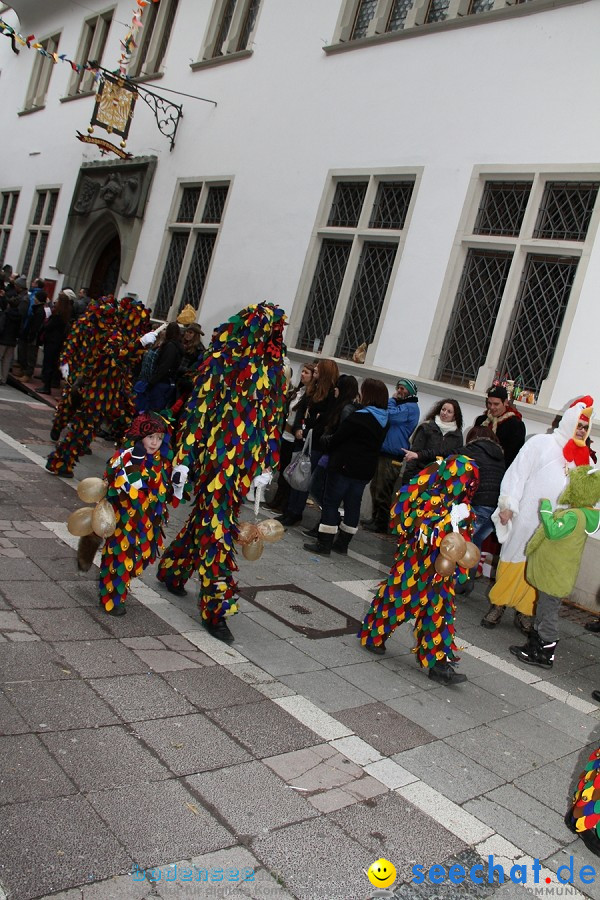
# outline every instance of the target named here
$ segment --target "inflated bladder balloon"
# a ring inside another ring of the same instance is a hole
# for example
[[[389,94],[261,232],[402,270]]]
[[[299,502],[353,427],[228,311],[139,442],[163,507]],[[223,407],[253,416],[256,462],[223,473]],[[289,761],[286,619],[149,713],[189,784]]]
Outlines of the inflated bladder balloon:
[[[440,546],[440,554],[447,559],[453,561],[460,559],[465,551],[466,543],[465,539],[457,532],[451,532],[442,539]]]
[[[93,510],[91,507],[84,507],[74,511],[69,517],[67,523],[68,530],[72,535],[80,537],[87,536],[93,532],[92,518]]]
[[[95,503],[101,500],[106,496],[108,487],[107,483],[100,478],[96,477],[89,477],[82,480],[77,487],[77,492],[80,499],[87,503]]]
[[[263,541],[259,539],[243,545],[242,548],[242,553],[245,559],[252,561],[258,560],[262,555],[264,548]]]
[[[94,533],[101,537],[108,537],[114,533],[116,526],[116,518],[113,508],[107,500],[104,499],[98,502],[92,513],[92,525]]]
[[[238,528],[238,536],[236,539],[237,543],[243,546],[255,541],[260,537],[257,525],[249,522],[241,522]]]
[[[479,563],[481,554],[479,548],[471,542],[467,542],[464,554],[460,557],[458,561],[461,566],[467,568],[472,568]]]
[[[274,519],[267,519],[258,524],[258,530],[263,541],[269,543],[273,543],[282,539],[285,533],[285,529],[283,525]]]
[[[447,558],[441,555],[437,556],[434,567],[437,573],[444,577],[450,576],[454,573],[456,565],[454,561]]]

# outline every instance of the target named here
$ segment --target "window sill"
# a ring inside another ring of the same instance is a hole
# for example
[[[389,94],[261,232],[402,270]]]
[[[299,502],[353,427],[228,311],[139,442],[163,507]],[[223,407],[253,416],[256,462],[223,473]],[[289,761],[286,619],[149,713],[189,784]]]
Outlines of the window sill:
[[[164,76],[164,72],[157,72],[155,73],[149,73],[138,76],[124,79],[128,82],[135,84],[141,84],[153,81],[162,79]]]
[[[45,104],[44,105],[28,108],[17,112],[18,117],[24,116],[41,111],[45,109]]]
[[[201,69],[217,66],[243,59],[250,58],[253,54],[253,50],[247,49],[244,50],[209,59],[199,60],[190,64],[190,68],[194,71]]]
[[[323,47],[324,52],[329,55],[411,38],[423,35],[472,26],[500,20],[534,14],[559,7],[588,2],[588,0],[531,0],[531,2],[519,3],[500,9],[494,9],[477,14],[470,14],[449,18],[439,22],[416,24],[402,30],[377,34],[362,38],[334,43]]]
[[[83,92],[74,94],[59,98],[59,103],[65,103],[69,102],[83,98],[87,98],[93,96],[97,93],[94,91],[87,91]]]

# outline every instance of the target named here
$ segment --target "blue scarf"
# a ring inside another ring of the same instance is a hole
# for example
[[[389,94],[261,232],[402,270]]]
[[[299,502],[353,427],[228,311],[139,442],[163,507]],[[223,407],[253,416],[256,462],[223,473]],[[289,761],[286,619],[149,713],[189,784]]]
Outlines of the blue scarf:
[[[388,423],[389,414],[387,409],[382,409],[378,407],[372,406],[366,406],[356,412],[363,413],[370,413],[378,422],[382,427],[386,427]]]

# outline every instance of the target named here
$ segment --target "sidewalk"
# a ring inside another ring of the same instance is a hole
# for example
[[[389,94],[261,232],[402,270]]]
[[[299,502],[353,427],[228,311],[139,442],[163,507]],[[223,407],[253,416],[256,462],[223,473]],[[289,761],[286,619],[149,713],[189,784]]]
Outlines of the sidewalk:
[[[391,861],[398,871],[395,898],[514,898],[557,895],[600,897],[600,862],[566,828],[562,820],[575,779],[592,745],[600,743],[600,711],[589,695],[600,683],[600,637],[583,631],[584,615],[566,608],[555,666],[550,672],[513,665],[508,646],[522,639],[509,618],[492,632],[480,628],[487,579],[480,579],[472,596],[458,602],[458,639],[468,683],[451,689],[433,685],[415,665],[410,628],[399,628],[382,659],[363,651],[354,636],[377,579],[391,564],[393,540],[360,532],[349,557],[316,558],[302,549],[302,532],[292,528],[254,564],[240,558],[241,611],[230,624],[237,641],[231,648],[213,639],[199,626],[192,581],[187,598],[172,598],[149,569],[137,584],[123,619],[110,618],[97,608],[96,569],[80,576],[65,519],[80,504],[72,483],[52,477],[44,470],[52,408],[11,387],[0,387],[0,896],[13,900],[51,896],[66,900],[123,900],[230,897],[359,900],[374,891],[363,873],[379,856]],[[540,884],[482,884],[414,884],[413,866],[460,865],[466,870],[492,854],[507,874],[514,863],[542,862]],[[76,469],[76,478],[101,474],[112,447],[99,439]],[[573,856],[575,873],[587,864],[599,873],[591,885],[561,886],[554,873]],[[166,538],[172,537],[187,513],[184,505],[173,513]],[[305,524],[312,525],[317,513],[307,510]]]

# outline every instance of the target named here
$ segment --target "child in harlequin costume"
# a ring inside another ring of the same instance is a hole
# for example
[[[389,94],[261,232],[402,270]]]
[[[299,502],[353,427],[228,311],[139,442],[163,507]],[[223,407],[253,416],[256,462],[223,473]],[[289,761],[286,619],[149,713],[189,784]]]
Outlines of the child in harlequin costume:
[[[382,581],[358,635],[365,649],[381,654],[385,652],[385,643],[397,626],[414,617],[415,652],[420,665],[427,670],[430,678],[447,684],[465,681],[467,676],[455,672],[453,665],[457,659],[454,639],[455,589],[456,571],[446,577],[437,573],[435,565],[443,537],[457,530],[467,541],[473,530],[469,501],[478,484],[478,471],[474,462],[465,456],[457,455],[429,465],[399,491],[392,513],[393,528],[399,537],[396,559],[386,580]],[[458,582],[464,582],[468,576],[468,568],[458,565]]]
[[[529,631],[532,625],[537,595],[536,588],[526,579],[526,546],[539,524],[539,503],[542,498],[548,498],[553,505],[566,486],[568,472],[577,466],[590,464],[589,447],[585,444],[590,430],[593,411],[593,399],[588,395],[575,400],[564,414],[557,428],[550,434],[538,434],[527,440],[506,472],[501,484],[498,508],[492,515],[498,539],[502,546],[495,582],[489,593],[490,607],[481,621],[482,626],[489,629],[497,626],[507,606],[514,608],[519,615],[515,621],[521,629]]]
[[[580,777],[575,791],[571,807],[565,817],[565,823],[572,832],[578,835],[592,852],[600,857],[600,747],[592,752]]]
[[[185,584],[196,570],[200,577],[199,606],[204,627],[218,639],[230,642],[234,639],[224,619],[237,611],[234,544],[240,507],[256,474],[277,466],[285,390],[282,345],[284,311],[270,303],[260,303],[246,308],[215,330],[210,350],[194,375],[194,386],[182,412],[173,480],[181,487],[188,474],[194,483],[194,508],[186,523],[162,556],[157,576],[173,594],[185,595]]]
[[[540,506],[541,523],[526,547],[526,579],[538,592],[535,622],[525,646],[511,646],[509,651],[522,662],[547,668],[552,668],[556,646],[559,638],[558,615],[562,599],[570,595],[575,585],[587,536],[597,531],[600,526],[600,510],[594,508],[600,500],[600,471],[586,466],[580,466],[570,471],[568,485],[557,501],[564,507],[553,512],[551,501],[542,498]]]
[[[70,411],[69,428],[48,458],[46,468],[51,474],[72,478],[75,464],[90,446],[95,434],[100,428],[103,421],[109,421],[124,433],[135,415],[133,396],[133,377],[135,366],[140,362],[145,348],[157,338],[155,332],[149,331],[150,311],[139,302],[127,297],[120,302],[118,309],[112,311],[108,304],[97,317],[97,327],[94,346],[78,377],[79,404]],[[71,377],[69,367],[65,377]]]
[[[147,565],[156,559],[163,542],[162,529],[167,520],[167,502],[171,492],[172,451],[169,446],[168,427],[164,419],[153,413],[144,413],[135,418],[128,433],[125,447],[116,452],[108,463],[104,478],[108,483],[107,499],[114,509],[116,520],[116,531],[107,539],[103,547],[100,569],[100,601],[106,613],[114,617],[126,614],[125,600],[131,579],[142,574]]]

